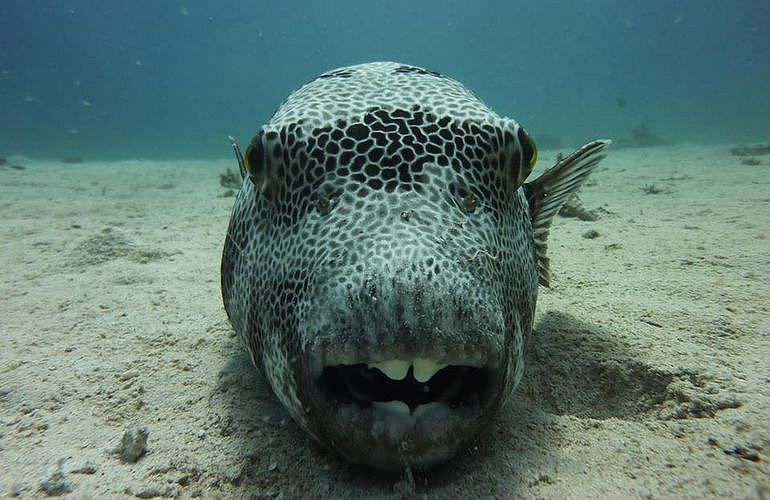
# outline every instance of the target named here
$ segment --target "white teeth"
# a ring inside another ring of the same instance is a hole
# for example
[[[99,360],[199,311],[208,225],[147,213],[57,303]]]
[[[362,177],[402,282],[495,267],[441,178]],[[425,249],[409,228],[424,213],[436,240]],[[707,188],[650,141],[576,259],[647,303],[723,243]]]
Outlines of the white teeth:
[[[368,365],[379,370],[388,377],[394,380],[403,380],[406,376],[410,366],[412,366],[414,378],[421,383],[427,382],[435,373],[448,365],[438,363],[434,360],[425,358],[416,358],[412,361],[406,360],[394,359]]]
[[[413,373],[414,377],[418,382],[423,383],[427,382],[433,375],[441,369],[447,366],[446,364],[440,364],[431,359],[417,358],[413,362]]]
[[[409,366],[411,365],[410,361],[394,359],[370,365],[370,366],[379,370],[388,377],[395,380],[401,380],[405,378],[408,372]]]
[[[387,402],[374,402],[373,406],[380,411],[392,414],[400,415],[404,415],[408,416],[410,412],[408,405],[402,401],[389,401]]]

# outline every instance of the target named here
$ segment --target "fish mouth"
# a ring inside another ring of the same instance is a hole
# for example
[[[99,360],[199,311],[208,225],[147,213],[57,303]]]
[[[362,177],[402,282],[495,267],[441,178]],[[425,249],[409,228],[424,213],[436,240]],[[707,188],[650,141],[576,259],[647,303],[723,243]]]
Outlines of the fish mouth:
[[[351,461],[370,465],[383,470],[394,470],[409,466],[426,467],[449,459],[464,445],[476,436],[492,416],[499,403],[500,383],[495,366],[474,361],[456,360],[449,362],[428,358],[402,359],[394,358],[371,363],[362,362],[332,364],[324,366],[316,380],[317,402],[322,406],[323,434],[331,446]]]
[[[354,404],[362,408],[372,407],[386,411],[408,415],[414,415],[423,406],[435,403],[447,405],[451,408],[478,405],[485,396],[489,386],[490,374],[488,369],[481,367],[441,364],[429,359],[421,359],[412,362],[401,360],[389,360],[381,363],[326,366],[321,374],[320,383],[328,399],[339,404]]]
[[[299,394],[302,406],[297,414],[298,421],[321,444],[331,449],[349,461],[383,470],[401,470],[405,467],[426,468],[448,460],[470,444],[491,422],[504,400],[517,337],[516,331],[506,319],[503,305],[470,275],[465,281],[450,283],[454,287],[474,291],[475,301],[444,291],[445,286],[422,287],[397,274],[383,273],[370,279],[377,285],[376,298],[335,288],[322,290],[310,300],[299,321],[300,361]]]

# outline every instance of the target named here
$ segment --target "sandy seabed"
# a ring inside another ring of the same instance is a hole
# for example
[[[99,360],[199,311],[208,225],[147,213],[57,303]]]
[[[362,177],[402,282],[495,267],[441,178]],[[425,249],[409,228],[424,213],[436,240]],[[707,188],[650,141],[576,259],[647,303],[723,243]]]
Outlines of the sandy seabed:
[[[24,159],[24,169],[0,168],[0,495],[28,497],[63,494],[73,498],[162,497],[416,497],[469,498],[482,496],[529,498],[770,498],[770,155],[754,166],[745,165],[724,146],[678,146],[612,150],[580,194],[584,205],[600,214],[595,222],[557,216],[550,237],[552,288],[541,290],[524,380],[491,429],[455,460],[428,471],[386,475],[348,464],[315,445],[291,420],[252,366],[228,324],[218,289],[220,255],[233,198],[224,196],[217,177],[234,161],[88,163],[73,165]],[[146,453],[133,464],[116,455],[125,432],[147,429]],[[545,152],[539,163],[551,164],[556,152]]]

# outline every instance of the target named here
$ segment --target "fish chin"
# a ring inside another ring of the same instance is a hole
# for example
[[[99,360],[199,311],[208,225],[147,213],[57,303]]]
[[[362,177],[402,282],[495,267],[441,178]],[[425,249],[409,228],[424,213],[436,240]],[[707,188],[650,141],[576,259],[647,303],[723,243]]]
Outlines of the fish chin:
[[[399,470],[405,467],[427,467],[448,460],[477,435],[489,419],[492,412],[483,410],[480,406],[453,408],[443,403],[430,403],[419,407],[412,412],[398,408],[399,403],[376,403],[366,409],[353,404],[340,404],[329,415],[332,419],[323,423],[329,443],[336,451],[352,462],[364,464],[383,470]]]

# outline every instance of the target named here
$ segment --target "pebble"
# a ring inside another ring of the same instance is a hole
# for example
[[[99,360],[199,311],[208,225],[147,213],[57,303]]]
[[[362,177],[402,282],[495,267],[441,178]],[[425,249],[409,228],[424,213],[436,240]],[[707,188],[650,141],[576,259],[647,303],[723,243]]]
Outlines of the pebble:
[[[130,463],[135,463],[146,453],[147,449],[146,445],[148,436],[148,432],[146,428],[140,428],[135,431],[131,430],[127,430],[122,437],[121,444],[113,449],[111,453],[118,455],[123,462]]]
[[[124,381],[137,377],[139,374],[138,370],[130,369],[118,375],[118,379],[122,381]]]
[[[46,496],[60,496],[72,492],[72,487],[66,480],[65,474],[63,470],[63,466],[65,459],[61,458],[58,462],[58,469],[47,479],[40,482],[39,488]]]

